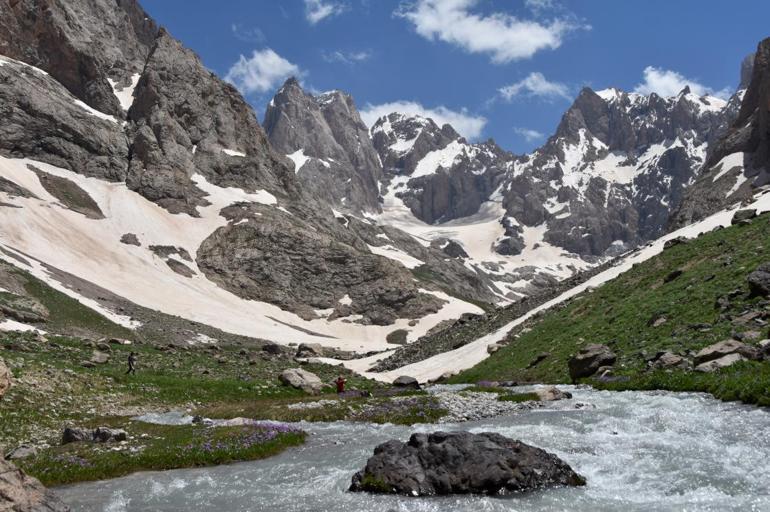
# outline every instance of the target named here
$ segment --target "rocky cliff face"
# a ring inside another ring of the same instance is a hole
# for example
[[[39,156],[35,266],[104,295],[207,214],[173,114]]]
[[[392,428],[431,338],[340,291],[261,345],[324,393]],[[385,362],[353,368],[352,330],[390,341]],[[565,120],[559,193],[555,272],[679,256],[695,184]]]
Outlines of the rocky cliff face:
[[[117,116],[123,115],[119,99],[113,93],[113,84],[130,84],[134,75],[141,72],[157,32],[157,27],[135,0],[93,0],[72,2],[63,0],[1,0],[0,5],[0,54],[32,65],[46,71],[76,97],[99,111]]]
[[[291,78],[283,85],[267,108],[264,125],[272,146],[293,160],[296,173],[299,181],[315,191],[313,195],[338,208],[359,211],[375,212],[379,210],[379,181],[382,175],[382,167],[363,123],[351,97],[339,91],[334,91],[315,96],[305,93],[296,79]]]
[[[699,178],[687,192],[683,201],[672,219],[672,227],[679,227],[704,218],[721,209],[750,198],[758,188],[770,184],[770,37],[760,42],[752,60],[745,60],[741,72],[741,88],[730,101],[730,122],[719,140],[710,147],[708,157],[701,170]]]
[[[89,177],[121,184],[178,217],[178,229],[187,230],[188,218],[206,215],[209,204],[229,204],[209,221],[212,231],[184,250],[196,256],[194,264],[204,277],[241,298],[273,304],[307,319],[344,320],[361,324],[389,325],[397,319],[419,319],[442,308],[446,302],[423,289],[437,289],[436,284],[416,282],[410,264],[428,264],[436,274],[447,276],[472,298],[491,301],[491,296],[463,264],[445,260],[441,249],[410,245],[425,258],[419,261],[392,242],[385,243],[387,235],[378,227],[349,228],[351,219],[332,211],[330,205],[357,212],[377,211],[381,166],[351,98],[337,91],[315,98],[305,95],[294,81],[286,84],[284,109],[300,100],[314,109],[310,117],[299,119],[313,136],[303,139],[280,120],[288,114],[269,111],[268,123],[278,151],[274,149],[251,108],[236,90],[206,69],[195,54],[153,23],[134,1],[80,0],[67,1],[0,0],[0,54],[0,128],[0,157],[32,159]],[[296,173],[286,155],[301,147],[317,161],[316,174]],[[110,209],[99,222],[120,224],[125,213]],[[162,236],[153,225],[141,227],[146,236]],[[20,176],[12,176],[5,189],[20,188]],[[102,240],[106,248],[118,240],[110,240]],[[197,273],[187,267],[187,279]]]

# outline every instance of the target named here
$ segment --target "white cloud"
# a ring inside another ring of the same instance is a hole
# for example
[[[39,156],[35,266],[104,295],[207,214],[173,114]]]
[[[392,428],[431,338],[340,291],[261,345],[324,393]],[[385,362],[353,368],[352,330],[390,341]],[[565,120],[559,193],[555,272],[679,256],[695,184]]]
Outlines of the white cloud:
[[[508,102],[519,96],[536,97],[544,99],[552,99],[561,98],[569,100],[571,96],[568,86],[562,83],[548,81],[543,74],[538,72],[532,72],[522,80],[498,89],[500,96]]]
[[[327,18],[336,16],[344,12],[347,8],[345,5],[337,2],[326,1],[322,0],[304,0],[305,8],[305,15],[307,20],[310,24],[314,25]]]
[[[558,3],[554,0],[524,0],[525,7],[526,7],[536,14],[539,14],[545,11],[554,10]]]
[[[415,2],[401,7],[395,14],[410,21],[419,35],[430,40],[440,40],[458,46],[471,53],[481,53],[490,54],[494,63],[505,63],[532,57],[538,50],[559,48],[566,34],[579,28],[589,28],[566,18],[552,20],[546,23],[530,20],[523,20],[505,13],[498,12],[487,15],[474,14],[469,10],[477,4],[479,0],[419,0]]]
[[[238,61],[227,72],[225,79],[233,84],[244,94],[266,92],[274,89],[277,85],[290,76],[299,76],[303,74],[299,67],[279,55],[270,48],[255,50],[250,58],[241,55]]]
[[[260,43],[265,40],[265,34],[257,27],[247,27],[238,23],[233,23],[231,26],[231,32],[235,38],[245,42]]]
[[[479,138],[487,121],[485,117],[471,115],[464,109],[457,111],[441,106],[434,108],[427,108],[419,103],[411,101],[397,101],[378,105],[367,104],[360,113],[365,124],[370,127],[380,118],[394,112],[420,116],[430,118],[440,126],[448,123],[461,135],[471,141]]]
[[[332,52],[322,52],[322,58],[329,63],[342,63],[350,65],[368,60],[372,56],[371,52],[367,50],[354,52],[346,52],[337,50]]]
[[[634,92],[646,95],[655,93],[663,97],[667,97],[676,96],[684,87],[689,86],[692,93],[699,96],[708,95],[716,96],[725,99],[730,96],[730,90],[727,88],[717,91],[712,88],[690,79],[675,71],[648,66],[644,70],[644,81],[635,87]]]
[[[543,139],[545,136],[543,133],[536,130],[525,128],[519,127],[515,127],[514,132],[521,136],[528,142],[532,142]]]

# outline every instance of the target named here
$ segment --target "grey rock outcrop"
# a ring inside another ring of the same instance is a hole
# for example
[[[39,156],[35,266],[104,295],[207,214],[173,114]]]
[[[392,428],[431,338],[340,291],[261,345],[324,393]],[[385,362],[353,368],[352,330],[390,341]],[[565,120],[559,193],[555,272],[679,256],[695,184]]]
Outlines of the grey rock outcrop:
[[[116,83],[128,83],[133,75],[141,72],[158,28],[135,0],[90,0],[86,2],[59,0],[43,1],[31,0],[1,0],[0,5],[0,54],[29,63],[46,71],[76,97],[97,110],[111,115],[123,116],[122,108],[113,92],[110,80]]]
[[[617,357],[607,345],[599,344],[589,344],[579,350],[577,354],[570,358],[568,362],[569,374],[573,381],[594,375],[601,367],[614,365]]]
[[[279,196],[297,197],[296,183],[288,161],[273,151],[251,108],[233,86],[226,83],[205,68],[198,57],[162,29],[155,41],[134,94],[134,100],[129,112],[132,157],[127,178],[128,187],[173,212],[184,212],[197,215],[196,206],[207,204],[201,191],[195,187],[192,177],[197,172],[210,182],[223,187],[234,186],[251,191],[263,189]]]
[[[392,382],[393,386],[398,388],[415,389],[415,390],[420,389],[420,385],[418,381],[414,378],[409,376],[399,376]]]
[[[286,369],[280,374],[279,379],[284,385],[290,386],[304,391],[311,394],[318,394],[321,390],[323,386],[323,383],[318,376],[306,370],[299,368]]]
[[[740,355],[742,359],[759,359],[759,352],[757,348],[745,344],[737,340],[729,339],[709,346],[704,348],[697,353],[694,358],[694,363],[696,366],[734,354]]]
[[[352,97],[340,91],[334,91],[315,96],[306,93],[295,78],[290,78],[279,90],[266,110],[264,125],[272,146],[279,152],[288,155],[300,152],[305,160],[301,167],[295,170],[299,181],[313,190],[316,197],[335,207],[359,211],[379,212],[379,181],[382,175],[382,168],[365,126],[356,108]]]
[[[0,510],[12,512],[66,512],[70,510],[53,492],[48,490],[36,479],[28,475],[14,466],[11,462],[0,459]]]
[[[353,476],[350,491],[400,494],[411,496],[424,496],[473,493],[495,495],[523,492],[554,486],[582,486],[587,482],[564,462],[554,455],[545,451],[495,433],[472,434],[467,432],[436,432],[431,434],[413,434],[407,443],[392,440],[378,446],[362,471]]]
[[[120,124],[95,115],[76,103],[76,98],[50,76],[17,61],[3,61],[0,67],[0,155],[19,158],[27,157],[68,169],[81,174],[111,181],[121,181],[125,179],[128,165],[128,145]]]

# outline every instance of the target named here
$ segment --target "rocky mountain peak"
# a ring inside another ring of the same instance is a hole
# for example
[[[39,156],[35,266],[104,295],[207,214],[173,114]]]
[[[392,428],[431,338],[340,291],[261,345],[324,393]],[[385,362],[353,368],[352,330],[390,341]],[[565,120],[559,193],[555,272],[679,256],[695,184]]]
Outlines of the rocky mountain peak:
[[[369,135],[352,98],[341,91],[333,91],[316,96],[305,92],[295,78],[290,78],[283,85],[269,104],[265,115],[264,126],[272,146],[279,152],[289,156],[295,164],[295,172],[300,182],[304,182],[316,192],[319,198],[336,207],[358,211],[379,211],[379,181],[382,170],[377,154],[372,145]]]

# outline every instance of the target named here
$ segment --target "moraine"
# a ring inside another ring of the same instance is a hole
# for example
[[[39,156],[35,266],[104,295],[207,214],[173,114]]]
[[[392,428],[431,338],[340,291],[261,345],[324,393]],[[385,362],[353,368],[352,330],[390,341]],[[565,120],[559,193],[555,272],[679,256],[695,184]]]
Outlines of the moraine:
[[[692,510],[721,511],[757,511],[770,509],[770,493],[765,484],[770,476],[770,446],[765,442],[770,434],[770,410],[714,400],[706,395],[687,393],[598,391],[582,388],[568,388],[574,399],[555,403],[551,407],[464,424],[424,425],[413,427],[342,423],[302,424],[312,434],[306,445],[270,459],[211,468],[137,474],[114,480],[58,488],[59,495],[76,511],[107,510],[111,512],[149,510],[173,512],[190,510],[281,511],[415,511],[540,511],[561,510],[584,511],[669,511]],[[363,466],[375,446],[393,437],[405,441],[413,431],[428,432],[438,430],[493,431],[542,448],[559,456],[588,479],[587,487],[551,489],[512,497],[458,496],[438,498],[409,498],[346,492],[352,475]],[[574,404],[580,402],[595,405],[575,410]]]

